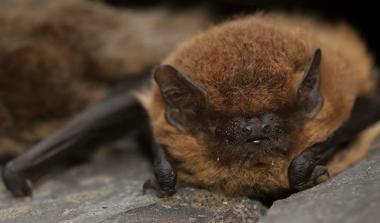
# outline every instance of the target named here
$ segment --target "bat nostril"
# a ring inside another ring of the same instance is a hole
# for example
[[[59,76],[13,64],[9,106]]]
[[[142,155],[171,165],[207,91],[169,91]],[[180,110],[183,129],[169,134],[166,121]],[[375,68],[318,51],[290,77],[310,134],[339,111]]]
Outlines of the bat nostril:
[[[269,133],[271,129],[271,126],[268,124],[264,124],[263,123],[262,128],[263,133]]]
[[[242,128],[242,132],[247,134],[252,132],[252,127],[250,126],[246,126]]]

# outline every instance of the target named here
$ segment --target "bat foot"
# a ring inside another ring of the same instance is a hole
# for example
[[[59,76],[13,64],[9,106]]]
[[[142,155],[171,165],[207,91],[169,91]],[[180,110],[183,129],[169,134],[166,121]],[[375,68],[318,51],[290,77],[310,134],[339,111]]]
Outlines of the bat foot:
[[[7,189],[11,192],[13,196],[18,197],[32,196],[32,184],[30,180],[25,177],[23,173],[16,171],[12,168],[12,163],[8,163],[3,169],[2,173],[2,177],[5,185]]]
[[[145,182],[143,186],[143,193],[145,194],[149,194],[151,190],[152,191],[153,191],[156,196],[160,198],[165,198],[170,197],[176,193],[176,192],[175,188],[162,188],[160,187],[155,179],[150,179],[146,181]]]
[[[303,173],[299,174],[295,177],[289,176],[290,186],[298,191],[301,191],[312,187],[318,184],[318,178],[324,175],[327,175],[328,179],[330,176],[327,167],[326,167],[322,165],[314,165],[316,166],[310,167],[303,170],[305,170]],[[312,171],[306,171],[311,169],[312,167]]]

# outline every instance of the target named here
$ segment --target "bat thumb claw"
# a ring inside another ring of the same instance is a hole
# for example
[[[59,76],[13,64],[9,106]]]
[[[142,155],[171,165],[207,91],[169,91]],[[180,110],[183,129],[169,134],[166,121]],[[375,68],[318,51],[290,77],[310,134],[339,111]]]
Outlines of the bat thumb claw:
[[[16,171],[12,168],[12,163],[7,163],[3,169],[2,174],[3,181],[6,188],[11,192],[13,196],[18,197],[32,196],[32,185],[31,181],[26,178],[23,173]]]

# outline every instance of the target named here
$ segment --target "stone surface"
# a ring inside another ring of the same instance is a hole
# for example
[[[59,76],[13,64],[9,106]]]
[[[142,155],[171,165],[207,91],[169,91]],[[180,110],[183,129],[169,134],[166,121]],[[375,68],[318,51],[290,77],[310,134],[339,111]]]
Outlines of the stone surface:
[[[34,194],[32,198],[24,198],[18,199],[11,197],[0,182],[0,222],[33,222],[93,223],[102,222],[120,223],[127,222],[198,223],[208,222],[213,223],[256,222],[261,218],[260,223],[315,223],[355,222],[366,223],[379,222],[380,216],[380,149],[374,149],[369,156],[358,164],[326,182],[308,190],[293,195],[286,199],[275,202],[264,217],[266,210],[260,203],[246,198],[231,198],[221,195],[181,185],[177,194],[170,198],[160,199],[151,194],[143,195],[142,186],[145,180],[151,177],[151,171],[148,162],[134,151],[128,151],[112,150],[89,163],[72,168],[61,174],[46,179],[34,188]]]
[[[100,222],[160,222],[164,223],[201,222],[255,222],[267,211],[260,203],[246,198],[230,198],[202,190],[198,190],[183,186],[179,188],[178,193],[171,198],[161,199],[149,194],[143,196],[142,189],[143,182],[150,177],[150,167],[144,158],[131,151],[114,151],[87,164],[71,168],[63,173],[53,177],[48,178],[34,188],[34,194],[32,198],[15,198],[11,197],[0,182],[0,222],[32,222],[40,223],[44,222],[83,223],[89,222],[93,223]]]
[[[293,195],[286,199],[277,201],[269,210],[266,216],[259,221],[261,223],[347,223],[373,223],[380,222],[380,148],[378,144],[371,153],[363,160],[356,165],[324,183],[305,191]]]

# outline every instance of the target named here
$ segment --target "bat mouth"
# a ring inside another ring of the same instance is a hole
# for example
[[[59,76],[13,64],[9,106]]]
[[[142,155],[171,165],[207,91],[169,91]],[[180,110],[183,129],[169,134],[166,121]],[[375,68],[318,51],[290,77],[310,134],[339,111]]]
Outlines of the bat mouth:
[[[263,142],[263,141],[267,141],[270,139],[267,137],[251,137],[249,138],[245,141],[246,143],[259,144]]]

